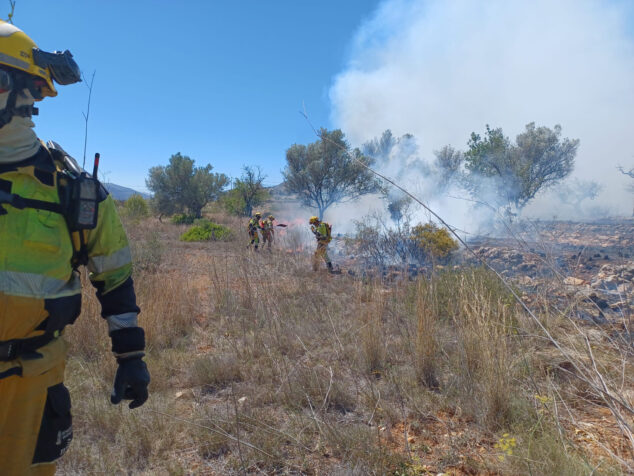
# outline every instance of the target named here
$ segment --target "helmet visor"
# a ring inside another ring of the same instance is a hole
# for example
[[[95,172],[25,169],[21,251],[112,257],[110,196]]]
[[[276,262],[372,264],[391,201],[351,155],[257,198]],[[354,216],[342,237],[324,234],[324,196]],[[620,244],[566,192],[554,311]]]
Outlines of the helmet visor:
[[[81,81],[81,73],[78,66],[69,50],[63,52],[57,52],[49,53],[33,47],[33,60],[36,65],[44,69],[48,69],[53,79],[60,85],[66,85],[75,83]]]

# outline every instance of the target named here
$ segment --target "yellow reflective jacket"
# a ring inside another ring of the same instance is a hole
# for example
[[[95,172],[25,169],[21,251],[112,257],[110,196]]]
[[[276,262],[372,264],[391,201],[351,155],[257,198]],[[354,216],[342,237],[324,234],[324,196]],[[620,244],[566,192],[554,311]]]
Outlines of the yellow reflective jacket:
[[[19,162],[0,165],[0,195],[5,198],[4,204],[0,199],[0,344],[15,339],[27,339],[53,333],[58,336],[65,325],[73,323],[81,311],[81,287],[79,274],[72,264],[80,242],[79,232],[70,233],[63,213],[27,207],[21,208],[19,202],[7,203],[6,197],[16,195],[24,199],[35,200],[60,205],[59,185],[64,179],[60,164],[54,160],[44,145],[35,156]],[[89,276],[102,306],[102,317],[138,314],[131,276],[131,257],[126,235],[116,212],[114,201],[102,187],[100,191],[97,226],[90,230],[83,230]],[[4,369],[15,366],[15,362],[0,362],[0,378]],[[59,343],[52,342],[37,352],[45,355],[50,346],[59,347]],[[57,362],[49,362],[45,365],[53,365]],[[64,355],[51,359],[57,360]]]
[[[265,219],[260,221],[259,227],[265,232],[270,233],[272,232],[274,227],[273,222],[273,221],[269,219]]]
[[[317,226],[313,225],[311,226],[311,230],[316,237],[318,242],[323,242],[327,244],[332,240],[331,233],[331,225],[327,223],[322,221]]]
[[[257,231],[260,227],[258,218],[251,218],[248,223],[247,225],[247,229],[249,233],[257,233]]]

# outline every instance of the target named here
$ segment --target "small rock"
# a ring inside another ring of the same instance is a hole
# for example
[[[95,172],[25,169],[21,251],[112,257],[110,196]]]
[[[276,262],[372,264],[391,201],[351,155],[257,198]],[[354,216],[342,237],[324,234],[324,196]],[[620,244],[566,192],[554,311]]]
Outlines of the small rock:
[[[573,285],[577,286],[582,285],[586,282],[582,279],[570,276],[566,278],[565,278],[563,282],[567,285]]]
[[[519,278],[518,279],[518,283],[521,285],[527,286],[531,286],[534,285],[534,279],[529,276],[523,276]]]

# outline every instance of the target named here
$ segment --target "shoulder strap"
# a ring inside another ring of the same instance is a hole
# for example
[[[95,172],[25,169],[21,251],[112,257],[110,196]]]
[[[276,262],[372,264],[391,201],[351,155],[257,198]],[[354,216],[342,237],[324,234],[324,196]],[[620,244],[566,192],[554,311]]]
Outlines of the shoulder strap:
[[[17,209],[31,208],[35,209],[48,211],[64,215],[64,212],[60,204],[52,202],[48,202],[40,200],[25,198],[19,195],[10,193],[0,190],[0,204],[7,204]]]
[[[57,203],[22,197],[21,195],[10,193],[10,190],[4,190],[0,189],[0,215],[3,215],[7,213],[1,204],[6,204],[20,210],[28,208],[47,211],[64,215],[64,210],[62,206]],[[41,156],[44,152],[40,149],[33,159],[29,159],[30,163],[37,166],[38,163],[46,159]],[[48,169],[49,165],[41,163],[42,166]]]

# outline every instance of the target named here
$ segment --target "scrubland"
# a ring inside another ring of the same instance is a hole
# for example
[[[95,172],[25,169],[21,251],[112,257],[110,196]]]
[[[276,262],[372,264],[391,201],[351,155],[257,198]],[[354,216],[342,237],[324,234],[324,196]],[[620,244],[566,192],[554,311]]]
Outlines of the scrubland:
[[[546,294],[530,296],[532,317],[490,271],[478,267],[433,271],[429,275],[389,283],[311,270],[309,253],[298,251],[292,236],[269,251],[247,251],[243,222],[217,215],[213,220],[234,229],[236,240],[226,242],[184,243],[177,239],[187,228],[151,219],[127,223],[136,265],[134,277],[148,344],[146,360],[152,376],[149,402],[135,411],[108,403],[116,364],[110,352],[106,326],[90,286],[85,287],[82,317],[65,333],[71,349],[65,378],[73,399],[75,437],[71,448],[59,463],[59,474],[331,474],[335,475],[514,474],[540,475],[623,474],[633,470],[632,411],[634,404],[631,336],[627,327],[632,310],[623,310],[624,325],[603,327],[568,319],[568,308],[555,308]]]

